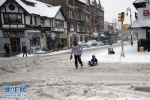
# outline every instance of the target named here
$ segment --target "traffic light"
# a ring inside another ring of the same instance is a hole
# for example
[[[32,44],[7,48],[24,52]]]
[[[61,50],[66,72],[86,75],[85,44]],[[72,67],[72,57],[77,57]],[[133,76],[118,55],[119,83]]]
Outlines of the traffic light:
[[[123,12],[121,12],[121,17],[123,22],[124,21],[124,17],[125,13]]]
[[[121,21],[121,13],[118,13],[118,21]]]
[[[124,14],[126,13],[122,12],[120,13],[118,13],[118,21],[123,22],[124,20]]]

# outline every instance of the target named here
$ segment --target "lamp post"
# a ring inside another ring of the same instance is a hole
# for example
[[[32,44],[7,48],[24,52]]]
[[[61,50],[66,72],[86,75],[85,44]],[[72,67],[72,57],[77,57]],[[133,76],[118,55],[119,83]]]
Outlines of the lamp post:
[[[130,11],[130,23],[132,26],[132,21],[131,8],[129,7],[128,6],[126,16],[128,16],[128,11]],[[131,45],[133,45],[132,34],[131,30],[130,32],[131,36]]]

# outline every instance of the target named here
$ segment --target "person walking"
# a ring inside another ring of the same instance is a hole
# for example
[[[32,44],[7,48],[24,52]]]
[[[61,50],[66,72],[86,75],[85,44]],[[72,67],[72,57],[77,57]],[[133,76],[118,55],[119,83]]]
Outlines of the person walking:
[[[4,44],[5,56],[7,56],[7,51],[6,53],[7,49],[7,44],[6,43]]]
[[[9,44],[5,44],[4,47],[6,54],[5,53],[6,57],[9,57],[10,47],[9,49]]]
[[[23,53],[23,58],[26,53],[26,58],[27,56],[27,48],[25,43],[22,49]]]
[[[71,52],[70,59],[72,59],[72,55],[74,52],[75,64],[76,69],[78,69],[78,61],[81,65],[81,68],[83,68],[83,64],[81,58],[82,50],[82,46],[81,45],[76,42],[78,41],[74,41],[72,47]]]

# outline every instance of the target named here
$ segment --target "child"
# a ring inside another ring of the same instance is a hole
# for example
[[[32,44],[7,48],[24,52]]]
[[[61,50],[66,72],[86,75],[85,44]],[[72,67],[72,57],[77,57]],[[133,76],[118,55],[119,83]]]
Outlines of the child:
[[[88,64],[91,66],[93,66],[97,65],[98,61],[96,57],[94,56],[96,55],[92,55],[92,57],[91,62],[90,60]]]

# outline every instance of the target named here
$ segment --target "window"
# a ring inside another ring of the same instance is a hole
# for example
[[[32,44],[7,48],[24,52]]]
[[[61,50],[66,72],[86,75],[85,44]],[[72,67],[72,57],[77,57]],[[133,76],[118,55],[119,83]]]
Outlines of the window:
[[[68,0],[68,4],[70,5],[74,5],[73,4],[72,0]],[[60,1],[62,0],[57,0]]]
[[[64,22],[62,21],[56,20],[55,23],[55,27],[62,28],[64,28]]]
[[[22,24],[22,19],[21,14],[4,14],[4,24]]]
[[[73,18],[72,11],[69,11],[69,18]]]
[[[35,15],[34,18],[34,24],[37,25],[37,19]]]
[[[44,26],[44,18],[42,16],[40,20],[41,20],[41,25]]]
[[[89,16],[86,16],[86,21],[89,22]]]
[[[78,7],[79,7],[79,3],[77,2],[75,2],[75,6]],[[72,0],[70,0],[70,1],[71,1]]]
[[[85,16],[81,14],[81,20],[85,20],[84,16],[85,18]]]
[[[90,32],[90,26],[87,26],[87,32]]]
[[[77,25],[77,32],[79,32],[79,25]]]
[[[70,31],[74,31],[74,25],[70,23]]]
[[[33,24],[32,19],[32,14],[30,17],[30,25],[32,25]]]
[[[77,13],[75,11],[75,19],[77,19]]]

